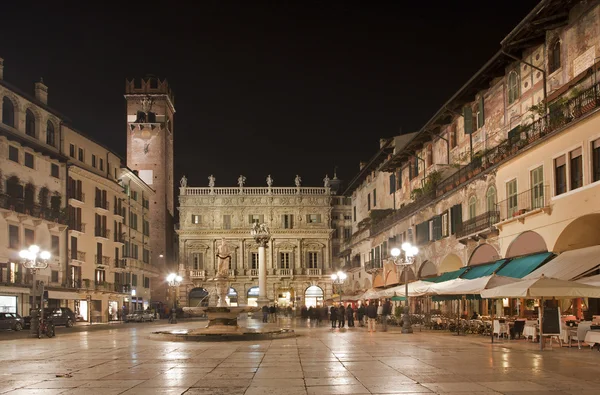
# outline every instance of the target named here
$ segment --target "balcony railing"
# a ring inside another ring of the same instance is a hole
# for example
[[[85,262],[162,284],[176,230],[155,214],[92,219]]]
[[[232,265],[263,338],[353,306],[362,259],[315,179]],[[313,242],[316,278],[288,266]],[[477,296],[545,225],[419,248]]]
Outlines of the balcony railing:
[[[250,276],[253,277],[258,277],[259,273],[259,269],[250,269]]]
[[[76,191],[70,194],[69,195],[69,199],[73,199],[83,203],[85,202],[85,193],[79,191],[79,192]]]
[[[498,222],[522,215],[534,210],[541,209],[549,206],[549,199],[550,197],[548,185],[540,185],[513,196],[497,204],[497,210],[499,214]]]
[[[371,236],[376,235],[395,223],[403,219],[412,213],[427,205],[433,201],[436,198],[435,191],[431,191],[422,195],[419,199],[412,202],[401,208],[396,210],[389,215],[371,225]]]
[[[459,238],[463,237],[491,228],[494,224],[498,222],[499,216],[499,211],[489,211],[485,213],[463,222],[458,227],[456,233],[456,237]]]
[[[123,233],[115,232],[113,235],[113,241],[116,242],[123,243],[125,242],[126,234],[122,232]]]
[[[105,256],[95,255],[95,257],[94,261],[96,265],[100,265],[109,266],[110,264],[111,258],[107,256]]]
[[[19,272],[8,272],[0,269],[0,283],[8,285],[26,285],[28,286],[32,284],[32,276],[27,273]]]
[[[318,187],[302,187],[298,188],[292,187],[274,187],[270,188],[266,187],[246,187],[242,188],[236,187],[216,187],[212,188],[208,187],[185,187],[180,189],[182,190],[181,195],[236,195],[240,194],[251,195],[298,195],[326,195],[330,188]]]
[[[77,289],[81,288],[82,282],[82,280],[80,279],[68,279],[66,285],[65,283],[65,288],[76,289]]]
[[[104,201],[96,199],[95,202],[95,206],[96,208],[100,208],[108,211],[110,206],[108,201]]]
[[[369,261],[365,262],[365,269],[367,272],[376,270],[382,268],[382,262],[380,261]]]
[[[307,271],[307,275],[310,276],[321,276],[322,270],[319,268],[308,268]]]
[[[77,251],[69,250],[68,253],[69,258],[70,256],[70,260],[75,260],[83,262],[85,262],[86,256],[86,252],[84,251]]]
[[[292,270],[290,269],[278,269],[278,275],[284,277],[291,277],[292,275]]]
[[[204,270],[190,270],[189,273],[190,278],[202,278],[202,279],[206,278],[206,271]]]
[[[86,224],[84,223],[70,223],[69,226],[69,230],[85,233],[85,228]]]
[[[125,269],[127,265],[127,263],[126,259],[122,258],[113,258],[112,260],[115,268],[121,269]]]
[[[111,238],[110,237],[110,229],[98,228],[99,227],[95,228],[95,236],[97,237],[101,237],[107,239]]]
[[[13,211],[57,223],[64,224],[66,223],[66,215],[58,209],[56,209],[49,207],[42,207],[41,205],[31,202],[27,202],[22,198],[18,198],[5,194],[0,194],[0,208]]]

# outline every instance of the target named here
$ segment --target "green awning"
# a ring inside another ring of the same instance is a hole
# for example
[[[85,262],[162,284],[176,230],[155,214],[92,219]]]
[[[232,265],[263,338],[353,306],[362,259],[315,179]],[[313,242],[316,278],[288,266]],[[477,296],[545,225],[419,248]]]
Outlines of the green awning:
[[[552,252],[545,252],[526,256],[514,258],[495,274],[507,277],[518,278],[522,278],[529,274],[548,261],[550,257],[554,255]]]
[[[502,259],[495,262],[474,266],[471,266],[469,270],[465,274],[460,277],[463,279],[470,280],[483,277],[488,276],[492,274],[498,270],[507,260],[506,259]]]
[[[435,295],[430,298],[434,302],[438,302],[456,300],[462,300],[463,296],[465,296],[466,300],[481,300],[481,296],[479,295],[475,295],[470,294],[466,295]]]
[[[391,301],[404,301],[407,299],[403,296],[393,296],[391,299]]]
[[[455,271],[449,272],[444,273],[437,277],[423,279],[423,281],[427,281],[436,283],[440,283],[446,281],[452,280],[460,277],[468,268],[469,267],[463,267]]]

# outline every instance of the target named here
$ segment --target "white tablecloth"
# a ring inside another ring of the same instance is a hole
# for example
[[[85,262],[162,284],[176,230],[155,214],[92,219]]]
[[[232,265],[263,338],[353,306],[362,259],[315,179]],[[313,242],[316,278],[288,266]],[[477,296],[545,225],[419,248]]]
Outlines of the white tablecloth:
[[[596,344],[600,344],[600,331],[588,331],[586,334],[585,339],[585,343],[589,344],[591,348],[592,347]]]
[[[533,341],[538,335],[538,328],[534,326],[526,325],[524,328],[523,333],[524,337],[528,338],[531,337]]]

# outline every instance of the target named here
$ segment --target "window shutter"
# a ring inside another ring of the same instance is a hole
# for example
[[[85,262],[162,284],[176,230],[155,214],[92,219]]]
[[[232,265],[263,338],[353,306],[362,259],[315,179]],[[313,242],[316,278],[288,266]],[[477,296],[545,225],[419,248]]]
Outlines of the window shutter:
[[[434,240],[440,240],[442,237],[442,221],[441,216],[437,216],[433,218],[433,230]]]
[[[484,99],[483,95],[481,95],[479,101],[479,105],[478,112],[479,110],[478,117],[478,124],[480,127],[484,125],[485,120],[484,111]]]
[[[463,110],[464,129],[464,133],[467,134],[472,134],[473,132],[473,125],[472,110],[470,106],[465,106]]]
[[[462,206],[463,205],[459,204],[454,206],[451,209],[451,233],[454,234],[459,230],[462,225]]]
[[[390,194],[392,194],[395,192],[396,184],[396,177],[395,173],[391,173],[389,177],[389,184]]]
[[[398,190],[402,189],[402,171],[403,170],[399,169],[396,178],[396,190]]]

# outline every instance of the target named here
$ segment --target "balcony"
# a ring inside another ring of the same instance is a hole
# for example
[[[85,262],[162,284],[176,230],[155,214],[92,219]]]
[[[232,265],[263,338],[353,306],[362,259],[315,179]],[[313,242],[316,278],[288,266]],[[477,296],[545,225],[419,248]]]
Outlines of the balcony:
[[[95,255],[95,257],[94,261],[96,265],[107,266],[111,265],[110,264],[111,258],[107,256],[105,256]]]
[[[540,185],[513,196],[497,204],[497,210],[499,213],[497,224],[502,224],[516,220],[523,222],[527,216],[540,212],[549,212],[550,205],[549,204],[550,197],[548,185]]]
[[[256,279],[259,275],[259,269],[250,269],[250,277],[256,277]]]
[[[358,259],[353,259],[344,266],[343,266],[342,270],[349,272],[353,272],[358,271],[361,267],[361,265],[360,258]]]
[[[428,192],[421,195],[418,199],[411,203],[410,203],[403,207],[392,212],[392,213],[371,225],[371,231],[370,235],[374,236],[380,233],[397,222],[403,219],[434,201],[436,197],[435,190]]]
[[[277,271],[277,275],[280,277],[292,277],[293,274],[292,269],[278,269]]]
[[[126,233],[122,232],[122,233],[115,232],[113,236],[113,241],[119,243],[123,244],[125,243]]]
[[[481,238],[485,239],[490,234],[495,232],[493,225],[499,221],[499,211],[489,211],[485,213],[463,222],[458,227],[456,233],[456,238],[466,240],[469,236],[477,240]]]
[[[118,270],[116,271],[121,271],[127,267],[127,263],[126,259],[122,258],[114,258],[112,259],[114,266],[114,268]]]
[[[319,268],[308,268],[306,271],[306,272],[309,277],[320,277],[322,274],[322,270]]]
[[[26,201],[22,198],[18,198],[5,194],[0,194],[0,209],[2,209],[28,215],[54,223],[62,224],[66,224],[66,216],[60,209],[49,207],[44,207],[31,201]]]
[[[204,270],[190,270],[189,273],[189,277],[192,279],[205,279],[206,277],[206,271]]]
[[[70,263],[78,263],[80,262],[85,263],[86,256],[86,252],[84,251],[78,251],[68,250],[68,255],[70,258]],[[77,262],[72,262],[75,261]]]
[[[75,192],[70,194],[69,197],[69,205],[75,206],[77,207],[83,205],[85,202],[85,195],[84,193],[79,191],[75,191]]]
[[[80,289],[82,284],[82,280],[80,279],[68,279],[66,284],[64,286],[69,289]]]
[[[106,239],[110,239],[110,229],[98,228],[99,227],[95,228],[95,237],[98,237]]]
[[[364,266],[366,271],[371,274],[378,271],[382,269],[382,262],[380,261],[367,261]]]
[[[7,272],[4,270],[0,270],[0,284],[11,286],[19,286],[19,285],[28,287],[32,285],[32,278],[31,274],[27,273],[19,272]]]
[[[72,231],[81,233],[85,233],[85,228],[86,224],[84,223],[72,223],[67,226],[69,226],[69,230]]]
[[[98,208],[104,210],[109,211],[109,203],[110,202],[97,199],[95,201],[95,208]]]
[[[94,286],[95,290],[100,291],[114,292],[115,287],[113,283],[103,282],[97,282],[99,283],[95,283]]]

